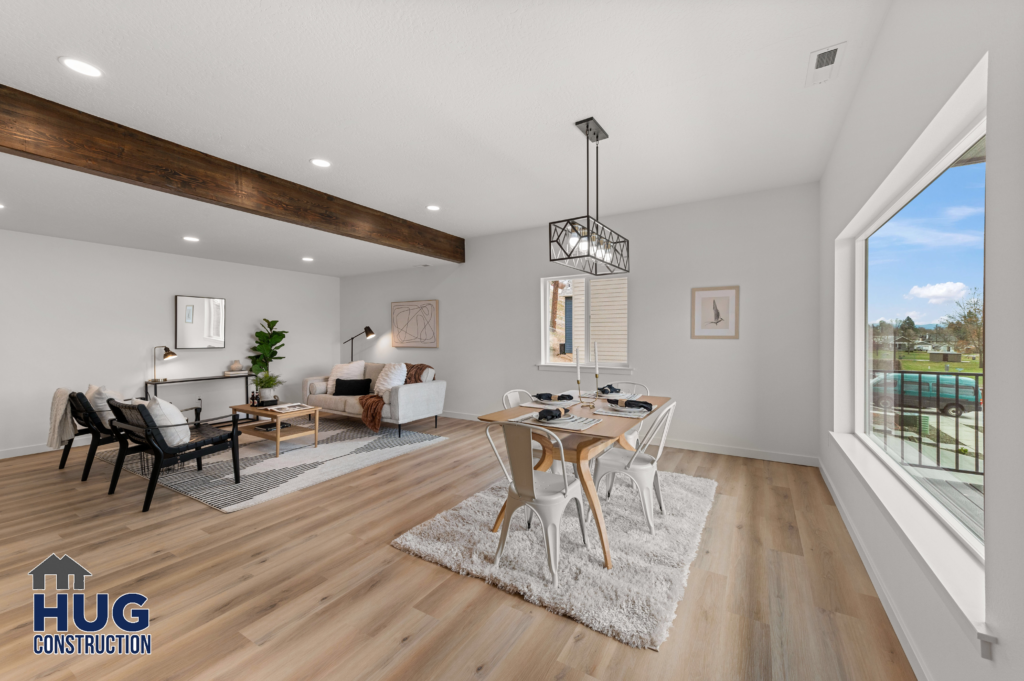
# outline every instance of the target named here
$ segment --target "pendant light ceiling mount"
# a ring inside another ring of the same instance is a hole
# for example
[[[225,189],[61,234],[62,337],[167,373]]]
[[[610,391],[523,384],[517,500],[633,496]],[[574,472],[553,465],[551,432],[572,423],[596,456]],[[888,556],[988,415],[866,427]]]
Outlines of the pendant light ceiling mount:
[[[556,221],[549,223],[549,260],[596,276],[629,273],[629,241],[599,221],[599,142],[610,137],[594,117],[575,122],[576,126],[586,137],[587,209],[584,216]],[[596,173],[595,178],[595,216],[590,215],[590,144],[595,144]]]

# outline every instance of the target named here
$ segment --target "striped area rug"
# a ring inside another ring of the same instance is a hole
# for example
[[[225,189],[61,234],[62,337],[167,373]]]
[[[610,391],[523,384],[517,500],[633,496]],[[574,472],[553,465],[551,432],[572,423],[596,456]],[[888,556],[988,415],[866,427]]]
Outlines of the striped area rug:
[[[195,461],[186,462],[183,466],[165,469],[160,475],[159,484],[226,513],[241,510],[446,440],[440,436],[405,430],[399,438],[397,429],[384,427],[377,433],[352,420],[321,418],[319,447],[312,447],[312,438],[301,438],[281,443],[281,457],[275,457],[275,446],[273,442],[261,440],[240,445],[240,484],[234,484],[230,450],[203,458],[203,471],[197,471]],[[122,470],[148,479],[152,458],[142,454],[128,456]],[[117,449],[97,451],[97,458],[113,465],[116,461]],[[290,421],[292,427],[312,430],[312,424],[302,417]]]

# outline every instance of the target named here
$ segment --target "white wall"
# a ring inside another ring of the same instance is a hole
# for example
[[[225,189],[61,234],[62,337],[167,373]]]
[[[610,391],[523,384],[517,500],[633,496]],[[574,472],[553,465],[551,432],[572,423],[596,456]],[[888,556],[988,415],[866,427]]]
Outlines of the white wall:
[[[821,295],[820,445],[823,471],[871,570],[909,655],[916,658],[919,674],[928,679],[1024,679],[1024,580],[1020,579],[1024,558],[1024,458],[1020,457],[1019,421],[1024,409],[1024,368],[1017,359],[1019,340],[1024,334],[1019,292],[1024,290],[1024,269],[1019,265],[1024,248],[1024,47],[1024,2],[915,0],[893,3],[821,183],[820,279],[823,283]],[[832,441],[828,431],[848,432],[853,426],[843,404],[845,393],[833,400],[834,387],[847,385],[852,379],[852,361],[833,361],[833,347],[850,340],[836,337],[834,328],[848,329],[853,303],[848,282],[835,280],[836,258],[852,258],[852,252],[837,252],[835,240],[987,51],[989,55],[989,77],[986,254],[987,368],[986,385],[986,523],[984,619],[1000,640],[992,662],[980,658],[978,644],[958,622],[937,582],[884,503],[867,486],[851,462]]]
[[[235,359],[245,364],[253,333],[262,318],[278,319],[289,334],[282,352],[286,359],[271,366],[288,381],[280,397],[297,401],[303,378],[340,357],[339,290],[337,278],[187,257],[0,230],[0,321],[0,353],[4,388],[0,393],[0,458],[45,450],[50,403],[55,388],[66,387],[84,391],[89,383],[106,386],[131,397],[141,394],[145,379],[152,377],[152,346],[159,344],[174,348],[174,295],[218,296],[226,299],[226,349],[176,350],[178,358],[157,363],[160,378],[218,375]],[[193,406],[198,395],[203,398],[204,417],[230,413],[228,406],[243,403],[241,378],[162,387],[160,395],[182,407]]]
[[[805,425],[816,417],[818,400],[817,184],[807,185],[609,217],[607,223],[630,239],[632,261],[629,290],[629,354],[635,380],[648,384],[655,394],[676,396],[680,405],[670,435],[676,444],[707,451],[777,459],[816,465],[818,443],[814,428]],[[371,361],[429,362],[448,383],[445,412],[467,418],[500,409],[502,395],[507,389],[563,390],[575,387],[575,372],[539,371],[536,366],[540,358],[541,276],[570,276],[574,271],[547,261],[547,227],[467,240],[467,263],[341,279],[343,338],[370,324],[379,335],[374,339],[357,338],[356,357]],[[740,340],[690,340],[688,313],[692,286],[740,285]],[[391,301],[439,298],[440,349],[392,349],[389,318]],[[602,371],[602,383],[631,378]]]

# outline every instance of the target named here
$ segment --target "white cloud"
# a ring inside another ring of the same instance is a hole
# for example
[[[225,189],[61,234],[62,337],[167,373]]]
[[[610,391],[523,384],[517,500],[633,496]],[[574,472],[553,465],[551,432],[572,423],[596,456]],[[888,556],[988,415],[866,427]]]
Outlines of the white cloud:
[[[983,234],[976,232],[951,232],[923,226],[910,221],[893,220],[875,233],[871,238],[875,240],[890,240],[904,245],[921,246],[933,248],[940,247],[982,247],[984,243]]]
[[[984,207],[968,206],[954,206],[946,209],[945,213],[947,218],[952,221],[958,221],[971,216],[984,213]]]
[[[966,295],[968,288],[963,282],[947,282],[946,283],[930,284],[923,286],[913,286],[909,293],[903,297],[910,299],[918,298],[923,299],[927,299],[929,304],[942,304],[952,302],[961,299]]]

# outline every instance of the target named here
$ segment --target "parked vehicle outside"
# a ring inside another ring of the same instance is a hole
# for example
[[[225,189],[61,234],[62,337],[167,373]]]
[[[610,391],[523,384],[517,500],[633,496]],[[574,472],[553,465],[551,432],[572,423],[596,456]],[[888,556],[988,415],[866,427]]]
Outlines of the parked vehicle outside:
[[[872,403],[885,409],[897,408],[936,408],[942,410],[947,416],[959,416],[966,412],[982,411],[983,402],[982,389],[974,376],[952,374],[906,372],[881,372],[872,381]]]

